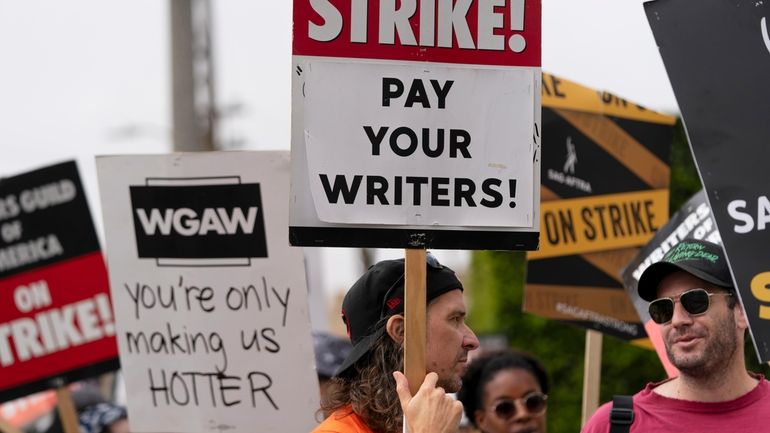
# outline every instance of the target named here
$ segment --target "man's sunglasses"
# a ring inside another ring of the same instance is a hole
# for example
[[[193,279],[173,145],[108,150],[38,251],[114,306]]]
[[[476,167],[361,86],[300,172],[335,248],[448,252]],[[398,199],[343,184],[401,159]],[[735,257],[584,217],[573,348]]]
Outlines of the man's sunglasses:
[[[539,392],[533,392],[514,400],[503,400],[496,404],[493,409],[495,414],[500,418],[507,421],[515,416],[517,412],[516,402],[521,401],[529,414],[535,416],[543,414],[545,412],[547,404],[547,395]]]
[[[659,324],[664,324],[670,322],[673,316],[675,303],[678,299],[685,311],[692,316],[696,316],[704,314],[709,309],[711,296],[717,295],[732,296],[732,293],[710,293],[706,290],[701,288],[696,288],[687,291],[675,297],[668,297],[656,299],[649,304],[648,311],[653,321]]]

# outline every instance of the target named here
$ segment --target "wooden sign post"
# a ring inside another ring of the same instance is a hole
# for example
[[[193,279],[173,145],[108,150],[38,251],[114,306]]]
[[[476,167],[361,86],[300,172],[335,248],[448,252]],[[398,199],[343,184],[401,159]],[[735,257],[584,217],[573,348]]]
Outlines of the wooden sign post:
[[[426,254],[426,249],[405,249],[405,298],[404,311],[405,323],[404,372],[409,382],[410,390],[413,396],[419,389],[426,375],[425,359],[426,353]]]
[[[77,411],[76,411],[70,390],[63,384],[60,384],[56,389],[57,403],[57,409],[61,420],[64,433],[79,433],[79,425]]]
[[[600,331],[586,330],[586,339],[584,369],[584,382],[582,404],[582,417],[581,426],[585,424],[590,417],[597,410],[599,403],[599,394],[601,374],[602,347],[603,339],[603,335]]]

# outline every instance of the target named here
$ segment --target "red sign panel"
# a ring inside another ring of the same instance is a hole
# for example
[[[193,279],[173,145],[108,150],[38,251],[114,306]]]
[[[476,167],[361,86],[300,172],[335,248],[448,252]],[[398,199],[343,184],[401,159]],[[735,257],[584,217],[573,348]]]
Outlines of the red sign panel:
[[[541,0],[294,0],[294,26],[293,55],[456,63],[504,66],[520,66],[539,67],[541,63]]]
[[[10,388],[42,377],[53,376],[86,365],[98,363],[115,357],[117,352],[114,322],[109,295],[105,290],[109,283],[101,252],[90,254],[11,277],[0,281],[0,315],[3,319],[0,325],[0,365],[3,373],[0,377],[0,389]]]

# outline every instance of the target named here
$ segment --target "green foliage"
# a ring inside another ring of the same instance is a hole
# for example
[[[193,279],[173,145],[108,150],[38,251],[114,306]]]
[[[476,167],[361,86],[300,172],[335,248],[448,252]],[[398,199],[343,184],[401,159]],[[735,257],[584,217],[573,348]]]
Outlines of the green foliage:
[[[746,360],[747,368],[750,371],[764,374],[766,377],[770,377],[770,366],[766,363],[760,364],[758,358],[756,350],[755,350],[753,341],[749,333],[747,331],[745,341],[744,355]]]
[[[671,151],[671,161],[670,165],[671,169],[670,192],[670,211],[673,215],[690,197],[702,189],[702,185],[692,155],[681,119],[679,119],[676,124]]]

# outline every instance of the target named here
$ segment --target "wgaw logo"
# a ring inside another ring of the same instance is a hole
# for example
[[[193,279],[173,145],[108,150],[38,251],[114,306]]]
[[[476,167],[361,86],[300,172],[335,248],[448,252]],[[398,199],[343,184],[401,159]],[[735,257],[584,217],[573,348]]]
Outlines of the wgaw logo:
[[[238,177],[223,178],[147,179],[145,186],[130,186],[133,219],[139,258],[155,258],[159,266],[228,266],[249,265],[251,258],[267,257],[267,249],[260,189],[260,184],[241,184]]]
[[[153,235],[157,232],[163,235],[169,235],[175,232],[183,236],[204,235],[211,232],[233,235],[240,232],[246,234],[253,233],[258,208],[254,206],[248,208],[248,215],[244,215],[243,208],[234,208],[230,211],[225,208],[205,208],[200,218],[197,212],[190,208],[172,209],[162,209],[154,208],[150,209],[149,216],[146,209],[135,209],[145,234]]]

